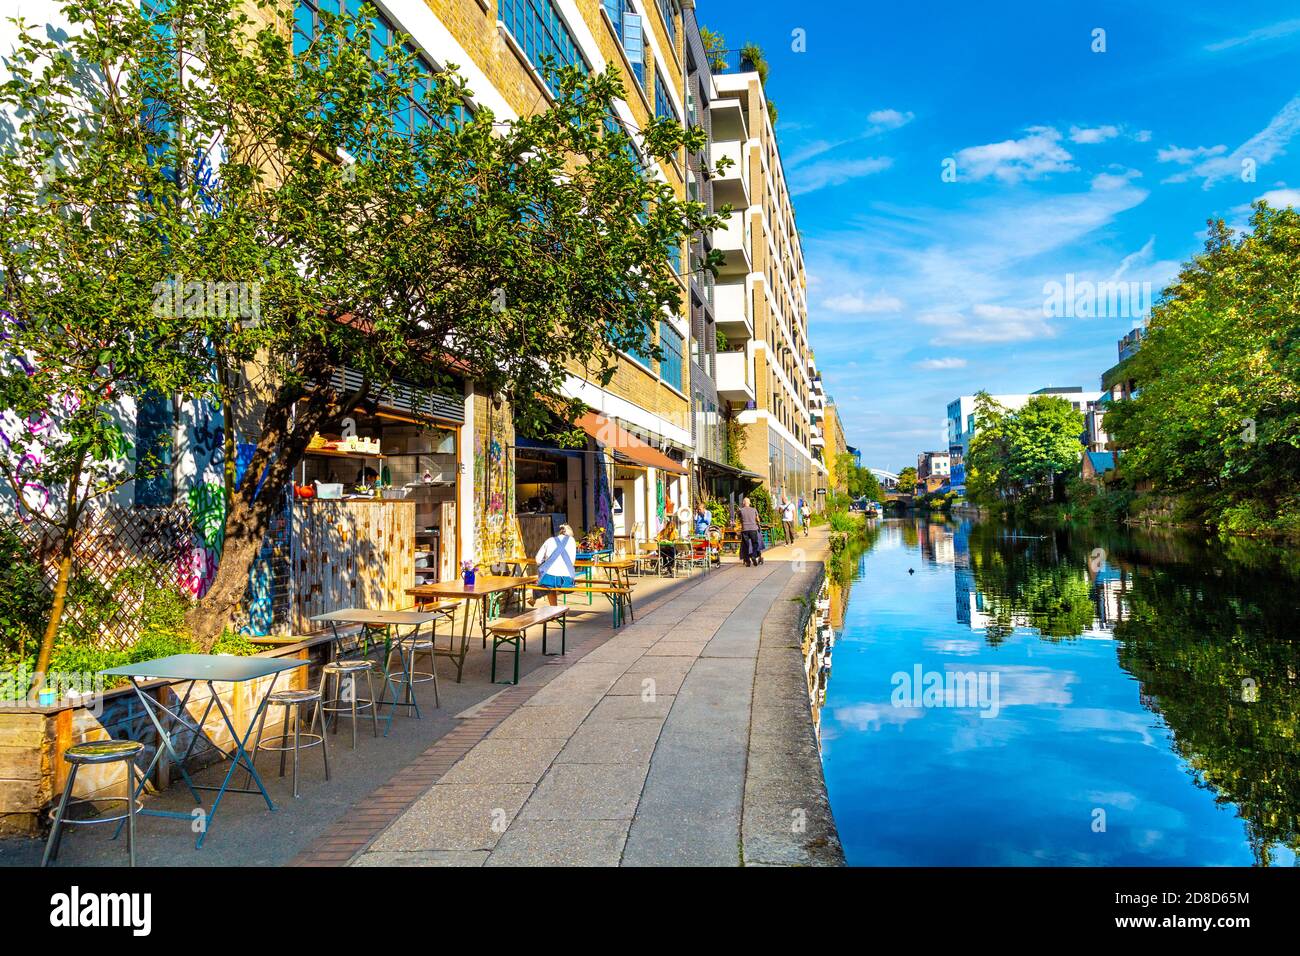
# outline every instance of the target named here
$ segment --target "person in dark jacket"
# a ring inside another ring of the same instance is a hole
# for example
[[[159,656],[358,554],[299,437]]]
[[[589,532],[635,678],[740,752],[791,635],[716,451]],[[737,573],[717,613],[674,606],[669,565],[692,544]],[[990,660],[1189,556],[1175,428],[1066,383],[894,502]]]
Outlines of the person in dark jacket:
[[[759,516],[757,510],[752,507],[750,499],[745,497],[738,512],[741,523],[741,556],[743,563],[747,566],[754,566],[763,563],[761,538],[759,524]]]

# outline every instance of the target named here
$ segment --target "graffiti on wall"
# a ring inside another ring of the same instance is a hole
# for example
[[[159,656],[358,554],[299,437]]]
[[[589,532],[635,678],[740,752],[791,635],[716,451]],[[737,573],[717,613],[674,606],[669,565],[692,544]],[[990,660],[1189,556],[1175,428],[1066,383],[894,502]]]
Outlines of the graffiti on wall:
[[[513,456],[509,454],[508,447],[513,440],[513,429],[509,415],[500,409],[487,410],[487,402],[483,401],[482,414],[476,414],[476,422],[482,421],[484,426],[475,428],[474,447],[474,492],[478,510],[477,533],[478,549],[477,560],[480,565],[495,563],[516,555],[522,545],[516,540],[514,519],[514,473]]]

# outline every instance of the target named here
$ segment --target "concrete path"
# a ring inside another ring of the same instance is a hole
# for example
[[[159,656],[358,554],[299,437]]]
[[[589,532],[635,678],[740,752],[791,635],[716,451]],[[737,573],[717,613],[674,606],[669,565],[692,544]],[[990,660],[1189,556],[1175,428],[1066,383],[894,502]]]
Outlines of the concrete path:
[[[791,548],[772,549],[759,569],[730,564],[623,628],[592,651],[548,680],[459,760],[352,861],[353,865],[736,865],[747,863],[842,863],[817,758],[799,647],[805,609],[820,578],[825,533],[817,531]],[[762,759],[751,759],[751,735],[755,734]],[[760,848],[759,859],[746,858],[749,845]],[[756,678],[762,706],[755,710]]]

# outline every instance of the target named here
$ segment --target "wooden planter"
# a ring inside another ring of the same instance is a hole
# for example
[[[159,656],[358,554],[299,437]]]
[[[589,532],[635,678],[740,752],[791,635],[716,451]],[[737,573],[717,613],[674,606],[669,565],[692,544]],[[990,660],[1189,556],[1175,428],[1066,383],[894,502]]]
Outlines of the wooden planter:
[[[158,735],[131,686],[105,692],[98,707],[65,702],[50,707],[0,706],[0,836],[37,836],[48,826],[47,811],[63,790],[70,767],[63,758],[67,748],[79,743],[110,738],[138,740],[146,745],[137,762],[143,771],[159,746]],[[293,657],[310,661],[309,665],[281,675],[276,689],[315,687],[319,682],[319,669],[329,651],[327,637],[307,639],[265,639],[258,642],[278,645],[258,656]],[[215,685],[235,727],[245,732],[271,677],[239,684]],[[74,797],[122,796],[125,785],[125,769],[122,765],[85,766],[79,771]],[[212,744],[225,748],[233,745],[228,731],[215,705],[202,727]],[[159,681],[149,686],[147,691],[175,711],[188,684]],[[195,687],[186,708],[191,720],[198,721],[211,696],[205,683]],[[191,766],[204,766],[222,759],[210,748],[196,744]],[[164,756],[151,783],[159,789],[166,789],[171,775],[170,760]],[[281,727],[284,711],[275,707],[267,713],[266,733]],[[193,733],[175,734],[174,743],[183,754]]]

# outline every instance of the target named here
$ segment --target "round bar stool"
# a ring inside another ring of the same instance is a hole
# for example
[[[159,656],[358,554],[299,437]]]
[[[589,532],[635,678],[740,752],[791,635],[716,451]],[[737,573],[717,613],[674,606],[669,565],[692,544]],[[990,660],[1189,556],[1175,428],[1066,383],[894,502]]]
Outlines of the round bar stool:
[[[323,668],[321,688],[322,733],[325,729],[324,723],[333,715],[333,732],[337,732],[339,715],[345,712],[350,713],[352,721],[352,749],[356,748],[358,712],[364,710],[370,713],[375,738],[379,737],[373,681],[373,667],[370,660],[339,660],[328,663]],[[364,671],[367,681],[369,697],[358,699],[356,691],[356,681]],[[345,680],[349,682],[351,693],[346,700],[343,696]],[[334,678],[334,695],[327,694],[330,678]]]
[[[395,640],[388,654],[387,666],[391,667],[391,657],[396,653],[401,664],[401,670],[395,674],[390,670],[389,683],[395,685],[392,707],[394,712],[399,705],[413,710],[417,718],[422,717],[415,698],[414,685],[427,682],[433,682],[435,695],[435,707],[440,707],[440,698],[435,665],[436,661],[434,637],[420,637],[417,633]],[[415,659],[418,654],[429,654],[430,672],[415,671]]]
[[[321,746],[326,782],[330,777],[324,722],[322,715],[322,693],[320,689],[286,689],[271,693],[260,718],[256,741],[252,749],[252,758],[254,766],[258,752],[278,752],[280,756],[279,777],[284,778],[286,767],[286,759],[290,751],[293,756],[292,781],[294,798],[299,798],[299,774],[300,750]],[[262,741],[267,711],[273,706],[285,708],[284,721],[278,743]],[[315,703],[307,733],[301,730],[302,708]],[[321,734],[312,733],[319,717],[322,721]],[[289,743],[290,725],[291,721],[293,741]]]
[[[127,841],[130,866],[135,866],[135,815],[138,808],[135,793],[136,766],[134,759],[144,748],[140,742],[123,740],[102,740],[74,745],[65,751],[64,758],[71,767],[59,804],[52,817],[52,827],[41,863],[42,868],[57,857],[64,825],[93,825],[128,820]],[[127,764],[126,797],[86,798],[71,799],[78,770],[81,766],[106,764],[123,762]],[[125,812],[110,816],[98,816],[92,819],[67,819],[68,808],[99,803],[125,804]]]

